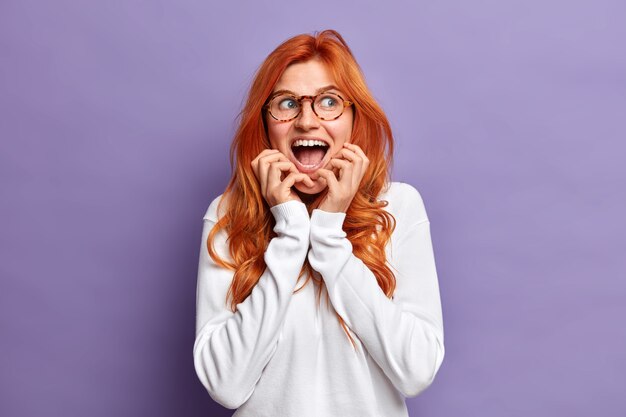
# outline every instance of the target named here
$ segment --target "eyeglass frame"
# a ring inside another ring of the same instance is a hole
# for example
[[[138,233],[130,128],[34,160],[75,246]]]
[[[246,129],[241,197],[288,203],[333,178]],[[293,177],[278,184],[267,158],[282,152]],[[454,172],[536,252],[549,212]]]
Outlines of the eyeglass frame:
[[[297,118],[302,112],[303,107],[302,100],[307,99],[311,101],[311,109],[318,119],[325,121],[330,121],[335,120],[342,116],[346,109],[355,103],[344,99],[340,94],[332,92],[326,91],[317,94],[313,96],[309,95],[304,95],[298,96],[294,94],[285,92],[282,92],[278,92],[270,96],[263,108],[267,110],[271,117],[275,120],[282,123],[291,121]],[[325,119],[319,116],[315,110],[314,102],[320,96],[325,94],[332,94],[338,97],[342,100],[343,106],[342,112],[334,118],[329,119]],[[299,110],[292,118],[283,120],[276,117],[271,113],[270,106],[273,100],[283,94],[294,98],[297,102],[299,106]]]

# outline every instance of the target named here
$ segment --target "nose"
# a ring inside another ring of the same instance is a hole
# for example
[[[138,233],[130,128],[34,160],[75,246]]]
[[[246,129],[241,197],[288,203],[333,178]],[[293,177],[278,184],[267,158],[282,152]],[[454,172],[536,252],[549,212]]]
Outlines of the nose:
[[[311,100],[307,99],[301,102],[302,108],[300,113],[295,121],[295,126],[303,130],[308,130],[313,129],[319,127],[319,120],[313,110],[312,106],[313,104]],[[309,103],[305,103],[305,101]]]

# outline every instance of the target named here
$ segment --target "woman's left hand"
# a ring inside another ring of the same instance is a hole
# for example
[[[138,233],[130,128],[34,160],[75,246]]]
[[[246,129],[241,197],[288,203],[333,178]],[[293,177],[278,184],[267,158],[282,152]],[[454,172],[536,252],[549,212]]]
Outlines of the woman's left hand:
[[[344,143],[344,146],[329,162],[330,167],[339,169],[338,179],[332,170],[319,168],[316,172],[320,178],[326,182],[328,189],[326,196],[317,208],[329,212],[347,212],[351,202],[358,190],[362,179],[369,165],[369,160],[359,146],[349,143]]]

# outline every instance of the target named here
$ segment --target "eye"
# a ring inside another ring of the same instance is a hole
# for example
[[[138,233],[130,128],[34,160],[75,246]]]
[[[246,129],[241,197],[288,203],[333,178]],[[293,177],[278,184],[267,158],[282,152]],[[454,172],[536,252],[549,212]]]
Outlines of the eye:
[[[298,107],[298,102],[292,97],[286,97],[278,100],[278,108],[282,110],[290,110],[297,109]]]
[[[321,97],[319,101],[319,104],[322,108],[327,109],[331,109],[337,107],[339,102],[337,97],[333,95],[326,95],[322,97]]]

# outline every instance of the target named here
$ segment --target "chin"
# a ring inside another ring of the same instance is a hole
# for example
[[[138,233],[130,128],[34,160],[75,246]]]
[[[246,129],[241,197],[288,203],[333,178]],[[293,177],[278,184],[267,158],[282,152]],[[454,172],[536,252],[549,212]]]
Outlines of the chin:
[[[314,187],[307,187],[305,184],[301,183],[295,183],[294,186],[299,192],[306,194],[313,195],[318,194],[323,191],[326,187],[327,186],[318,180],[313,180],[315,184]]]

